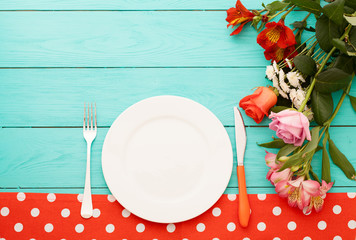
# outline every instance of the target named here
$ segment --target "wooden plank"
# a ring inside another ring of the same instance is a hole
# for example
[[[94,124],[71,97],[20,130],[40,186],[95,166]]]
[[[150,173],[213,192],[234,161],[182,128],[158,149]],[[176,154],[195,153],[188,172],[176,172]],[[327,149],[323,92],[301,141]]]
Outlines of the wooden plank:
[[[251,27],[246,27],[238,37],[229,36],[232,30],[226,28],[226,13],[222,11],[152,11],[94,12],[86,11],[72,12],[48,11],[42,12],[29,11],[25,12],[0,12],[0,30],[2,37],[0,47],[0,67],[172,67],[206,67],[217,66],[222,67],[265,66],[269,62],[263,58],[263,50],[256,42],[257,32]],[[307,14],[303,12],[292,12],[286,20],[287,24],[303,18]],[[316,20],[312,16],[309,21],[313,26]]]
[[[81,189],[84,185],[84,180],[86,157],[86,146],[82,136],[82,129],[78,128],[0,128],[0,163],[2,167],[0,170],[0,188],[5,189],[57,189],[72,188]],[[247,130],[247,151],[245,156],[246,176],[247,184],[249,188],[271,188],[270,184],[265,178],[268,168],[265,164],[264,157],[265,153],[263,149],[257,146],[256,142],[267,141],[272,134],[272,131],[266,128],[249,127]],[[331,135],[337,145],[346,155],[355,167],[356,166],[355,141],[356,127],[333,127],[331,130]],[[103,176],[101,166],[101,153],[103,141],[108,128],[100,128],[92,149],[92,167],[91,174],[92,186],[95,188],[105,188],[106,186]],[[331,163],[332,178],[335,182],[336,186],[343,187],[351,187],[355,189],[356,185],[355,181],[348,180],[338,168]],[[234,128],[230,127],[226,129],[230,137],[234,152],[234,170],[228,188],[237,188],[235,143],[234,134]],[[313,168],[316,172],[320,172],[320,156],[319,154],[313,163]]]
[[[98,126],[110,126],[118,115],[131,105],[145,98],[158,95],[176,95],[190,98],[202,104],[211,110],[222,122],[226,126],[234,126],[232,109],[244,96],[253,92],[252,88],[259,86],[265,86],[272,83],[265,79],[265,68],[259,68],[186,68],[182,69],[174,68],[124,68],[122,69],[0,69],[0,119],[0,126],[6,127],[43,126],[81,126],[83,102],[96,102],[98,107]],[[335,125],[355,125],[356,114],[347,98],[333,123]],[[252,127],[257,125],[252,119],[244,115],[245,124]],[[270,121],[266,119],[258,126],[267,126]],[[351,89],[352,95],[356,96],[356,86]],[[342,92],[335,94],[336,101]]]
[[[191,1],[187,0],[159,0],[141,1],[119,0],[103,0],[99,1],[95,0],[78,0],[74,1],[68,0],[38,0],[34,1],[22,0],[2,0],[0,3],[0,10],[169,10],[208,10],[227,9],[235,5],[235,0],[220,1],[220,0]],[[261,9],[261,2],[256,0],[252,1],[242,0],[243,4],[250,9]],[[264,3],[272,2],[272,0],[265,0]]]

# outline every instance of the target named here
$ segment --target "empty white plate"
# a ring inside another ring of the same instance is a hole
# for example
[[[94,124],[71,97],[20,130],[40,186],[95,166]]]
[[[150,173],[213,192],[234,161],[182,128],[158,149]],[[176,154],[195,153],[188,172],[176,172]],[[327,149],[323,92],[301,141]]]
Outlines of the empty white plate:
[[[103,146],[102,157],[102,166],[105,179],[110,190],[119,203],[133,214],[150,221],[162,223],[171,223],[184,221],[195,217],[206,211],[220,198],[227,186],[232,172],[233,158],[231,143],[225,128],[215,115],[202,105],[189,99],[175,96],[157,96],[140,101],[127,109],[115,120],[108,132]]]

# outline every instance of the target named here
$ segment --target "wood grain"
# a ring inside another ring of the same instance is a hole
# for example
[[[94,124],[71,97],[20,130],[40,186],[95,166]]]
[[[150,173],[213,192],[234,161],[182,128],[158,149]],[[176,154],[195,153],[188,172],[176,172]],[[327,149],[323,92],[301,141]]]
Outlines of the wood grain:
[[[176,95],[190,98],[202,104],[211,110],[225,126],[234,126],[232,107],[237,105],[240,99],[253,92],[252,88],[271,84],[270,80],[265,80],[265,68],[186,68],[182,69],[176,68],[125,68],[121,69],[0,69],[0,97],[0,126],[7,127],[60,126],[81,126],[83,102],[96,102],[98,107],[98,126],[110,126],[119,114],[131,105],[145,98],[158,95]],[[356,112],[352,108],[347,98],[333,123],[335,125],[355,125]],[[257,125],[252,119],[244,115],[245,124],[252,127]],[[267,126],[270,121],[266,119],[258,126]],[[351,95],[356,95],[356,86],[351,89]],[[335,95],[335,101],[340,97],[341,91]]]
[[[192,1],[188,0],[152,0],[148,1],[130,0],[78,0],[74,1],[70,0],[38,0],[34,1],[22,0],[2,0],[0,3],[0,10],[208,10],[227,9],[234,6],[236,1],[232,0],[220,1],[222,0],[196,0]],[[248,8],[257,9],[261,9],[261,3],[257,1],[242,0],[243,4]],[[264,3],[272,2],[272,0],[265,0]]]
[[[160,11],[92,12],[83,11],[75,12],[40,12],[29,11],[25,12],[0,12],[0,30],[1,34],[0,55],[0,67],[198,67],[209,67],[213,66],[224,67],[247,67],[266,66],[269,62],[263,58],[263,50],[256,42],[257,32],[251,27],[246,27],[238,37],[229,36],[233,29],[226,29],[225,12],[209,11]],[[286,20],[286,24],[302,19],[306,12],[292,12]],[[315,17],[310,17],[310,24],[315,24]]]
[[[0,128],[0,162],[1,166],[0,173],[0,188],[7,189],[39,189],[39,191],[44,191],[44,189],[74,189],[79,192],[84,185],[85,163],[85,142],[82,138],[82,128]],[[255,142],[261,142],[269,140],[268,136],[272,136],[273,132],[267,128],[248,127],[247,130],[247,147],[245,157],[246,179],[247,185],[250,189],[255,188],[267,188],[271,188],[270,184],[265,178],[268,169],[265,164],[264,157],[265,154],[264,149],[257,146]],[[91,173],[92,186],[95,188],[106,188],[101,167],[101,155],[102,145],[108,128],[100,128],[92,150],[92,169]],[[337,145],[346,155],[355,167],[356,166],[355,141],[354,137],[356,133],[356,127],[344,128],[341,132],[339,128],[333,127],[331,130],[331,135]],[[350,191],[356,191],[356,182],[347,179],[340,170],[333,164],[331,164],[332,180],[335,180],[335,185],[339,187],[349,187]],[[230,137],[234,152],[234,169],[228,188],[237,188],[236,169],[236,161],[234,127],[228,127],[227,131]],[[321,157],[318,153],[313,162],[313,169],[319,174],[320,168]]]

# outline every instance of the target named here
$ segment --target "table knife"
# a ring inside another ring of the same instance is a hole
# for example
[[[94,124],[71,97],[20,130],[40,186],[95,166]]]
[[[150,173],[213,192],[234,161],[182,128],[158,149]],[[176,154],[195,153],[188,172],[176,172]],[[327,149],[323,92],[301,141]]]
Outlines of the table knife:
[[[239,193],[239,222],[242,227],[247,227],[249,222],[250,214],[250,207],[246,187],[245,172],[243,163],[245,150],[246,146],[246,133],[244,124],[242,116],[240,112],[237,107],[234,107],[235,123],[235,136],[236,140],[237,162],[238,163],[237,168],[238,185]]]

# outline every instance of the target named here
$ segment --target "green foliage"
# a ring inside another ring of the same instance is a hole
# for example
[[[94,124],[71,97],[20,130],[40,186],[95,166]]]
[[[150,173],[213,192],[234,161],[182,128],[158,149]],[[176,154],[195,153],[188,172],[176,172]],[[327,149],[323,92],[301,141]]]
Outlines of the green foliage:
[[[291,0],[292,3],[297,6],[307,11],[315,14],[319,16],[322,12],[323,9],[321,8],[320,3],[314,2],[316,1],[306,0]]]
[[[259,144],[258,145],[262,147],[269,148],[281,148],[285,146],[287,144],[281,139],[277,138],[270,142]]]
[[[266,5],[265,7],[268,12],[269,10],[269,14],[273,15],[274,14],[278,11],[281,11],[282,10],[290,4],[283,2],[276,0],[278,1],[275,1],[271,3]]]
[[[350,95],[349,96],[350,102],[354,110],[356,111],[356,97],[354,97]]]
[[[345,0],[335,0],[335,1],[328,4],[323,7],[323,11],[326,16],[335,23],[339,25],[341,25],[343,21],[344,8]]]
[[[347,178],[354,180],[355,178],[355,170],[352,165],[348,160],[344,154],[339,150],[331,139],[329,139],[329,152],[333,162],[336,165],[342,170]]]
[[[312,104],[312,108],[314,115],[314,119],[317,124],[321,126],[329,119],[332,114],[333,110],[333,99],[331,93],[322,93],[315,90],[312,93],[311,100]]]
[[[339,30],[339,26],[328,18],[327,16],[323,15],[317,20],[316,25],[316,37],[318,42],[320,46],[325,52],[329,52],[332,49],[333,45],[332,40],[335,38],[340,38],[342,34]]]
[[[332,39],[332,42],[333,46],[340,50],[341,52],[346,54],[347,52],[346,46],[344,41],[341,40],[337,38],[333,38],[335,39]]]
[[[270,111],[276,113],[277,113],[284,110],[288,109],[288,107],[286,106],[275,106],[271,108]]]
[[[315,90],[324,93],[330,93],[338,90],[343,88],[347,86],[351,80],[351,75],[347,73],[340,69],[334,67],[323,71],[316,77]]]
[[[328,183],[331,182],[330,164],[330,161],[326,146],[327,141],[329,137],[329,134],[327,130],[324,136],[323,143],[322,161],[322,179]]]
[[[294,144],[287,144],[281,148],[277,154],[276,158],[277,160],[281,157],[283,156],[287,156],[299,147],[292,145]]]
[[[316,69],[316,64],[313,58],[307,55],[299,55],[294,58],[293,61],[297,69],[302,73],[307,75],[312,76],[316,73],[317,67]]]

